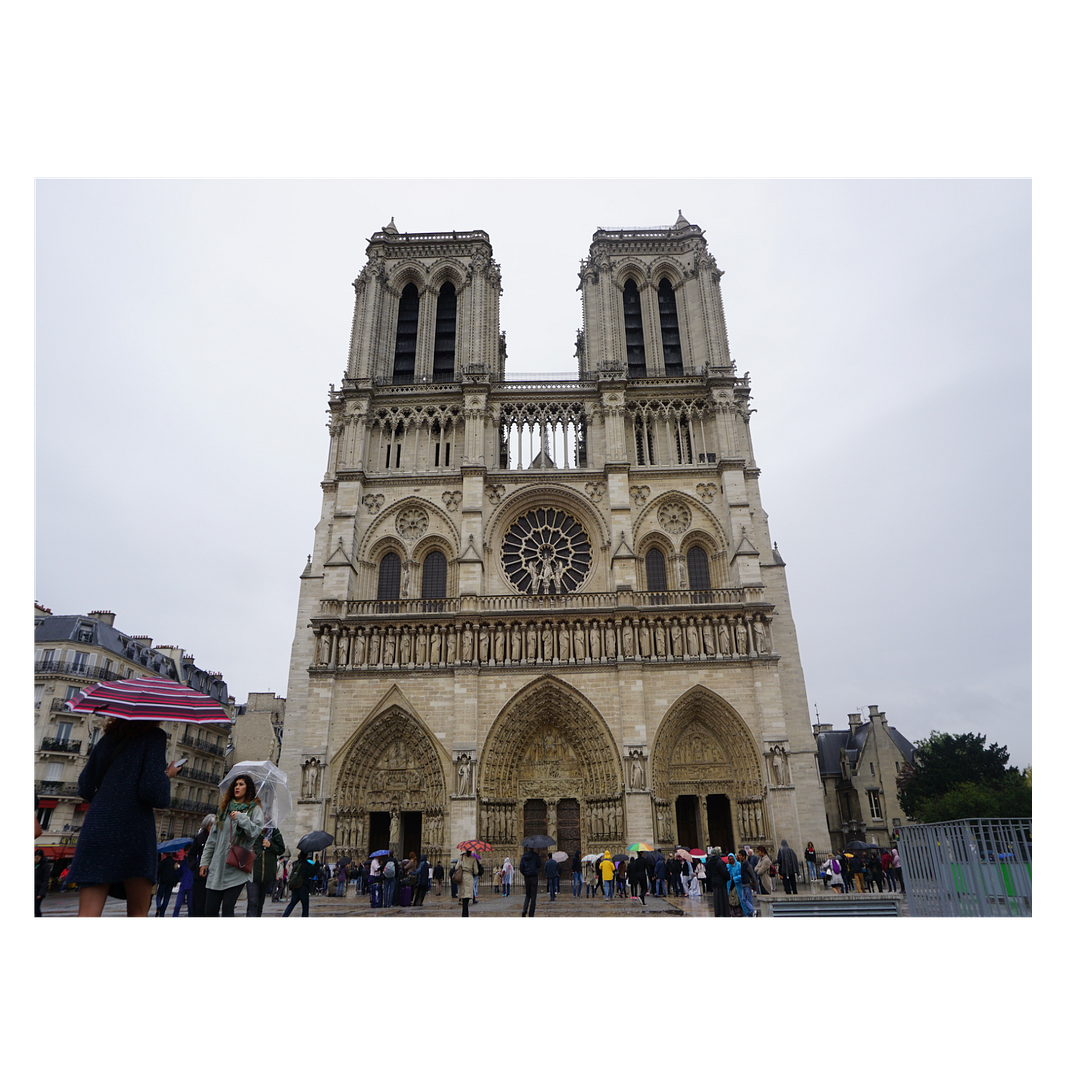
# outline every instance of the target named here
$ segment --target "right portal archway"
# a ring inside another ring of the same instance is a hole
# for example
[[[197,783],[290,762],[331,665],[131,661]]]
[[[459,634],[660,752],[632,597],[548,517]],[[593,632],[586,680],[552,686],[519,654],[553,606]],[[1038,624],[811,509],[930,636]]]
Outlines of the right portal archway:
[[[703,687],[695,687],[682,696],[670,709],[660,725],[652,754],[654,828],[658,844],[705,848],[709,846],[732,850],[744,844],[771,844],[770,826],[760,754],[748,726],[727,701]]]

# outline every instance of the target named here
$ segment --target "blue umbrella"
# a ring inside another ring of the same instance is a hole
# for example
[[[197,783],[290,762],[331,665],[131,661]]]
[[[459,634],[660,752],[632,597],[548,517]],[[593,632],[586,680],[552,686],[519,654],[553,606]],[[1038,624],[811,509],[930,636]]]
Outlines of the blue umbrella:
[[[193,844],[192,838],[176,838],[157,845],[157,850],[160,853],[173,852],[183,849],[185,847]]]
[[[373,858],[390,855],[390,851],[387,849],[381,849],[370,854],[369,858]]]

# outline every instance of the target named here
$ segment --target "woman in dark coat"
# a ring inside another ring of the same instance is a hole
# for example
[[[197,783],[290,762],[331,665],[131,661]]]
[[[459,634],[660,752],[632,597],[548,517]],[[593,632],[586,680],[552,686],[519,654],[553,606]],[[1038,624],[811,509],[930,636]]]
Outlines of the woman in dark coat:
[[[35,917],[42,917],[41,903],[47,893],[50,877],[50,861],[44,857],[40,849],[35,849]]]
[[[206,815],[190,849],[186,856],[186,862],[193,875],[192,888],[189,905],[189,917],[204,917],[206,893],[206,879],[199,874],[199,866],[202,854],[211,829],[215,821],[215,814],[211,813]]]
[[[111,887],[122,882],[128,917],[146,917],[151,904],[158,867],[154,808],[167,808],[170,804],[170,780],[180,769],[166,762],[166,737],[158,723],[111,718],[78,779],[78,795],[90,805],[83,823],[68,877],[80,885],[78,917],[100,917]]]
[[[646,904],[645,896],[648,888],[646,867],[644,857],[636,855],[629,861],[628,874],[632,896],[640,897],[642,905]]]

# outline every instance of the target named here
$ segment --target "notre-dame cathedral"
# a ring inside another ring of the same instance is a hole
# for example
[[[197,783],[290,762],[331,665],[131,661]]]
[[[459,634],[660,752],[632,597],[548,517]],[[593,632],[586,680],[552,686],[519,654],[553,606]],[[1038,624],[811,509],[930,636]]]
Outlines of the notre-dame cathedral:
[[[340,389],[330,391],[330,449],[313,554],[302,576],[281,761],[296,796],[289,836],[324,828],[336,838],[327,855],[361,857],[382,846],[448,861],[460,840],[480,838],[516,861],[524,835],[547,832],[564,851],[590,853],[642,841],[661,847],[802,844],[828,835],[784,564],[769,535],[749,428],[749,384],[731,362],[717,266],[699,228],[680,215],[673,227],[597,230],[579,272],[584,309],[575,374],[538,379],[509,374],[499,320],[500,270],[485,231],[406,233],[391,223],[371,237],[356,293],[348,367]]]

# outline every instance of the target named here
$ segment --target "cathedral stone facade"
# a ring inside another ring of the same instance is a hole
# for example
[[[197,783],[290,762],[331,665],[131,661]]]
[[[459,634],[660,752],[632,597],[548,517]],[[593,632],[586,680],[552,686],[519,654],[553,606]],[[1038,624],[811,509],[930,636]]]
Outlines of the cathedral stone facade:
[[[460,841],[478,838],[516,859],[524,835],[548,832],[566,852],[614,850],[639,840],[661,847],[802,844],[827,837],[816,752],[782,561],[769,536],[749,430],[749,384],[730,361],[718,271],[700,228],[680,216],[673,227],[597,231],[579,273],[584,312],[575,373],[537,378],[509,375],[499,322],[500,270],[484,231],[409,234],[391,223],[372,237],[358,278],[348,368],[330,399],[330,448],[314,551],[302,577],[280,763],[296,783],[289,837],[324,828],[336,838],[327,854],[360,857],[383,846],[449,861]]]

